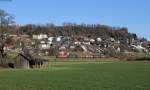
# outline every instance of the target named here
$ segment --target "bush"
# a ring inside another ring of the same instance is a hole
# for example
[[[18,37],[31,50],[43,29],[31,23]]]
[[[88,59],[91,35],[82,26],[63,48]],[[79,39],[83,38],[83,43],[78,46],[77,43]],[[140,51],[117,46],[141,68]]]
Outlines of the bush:
[[[127,56],[127,61],[146,61],[144,60],[150,61],[150,55],[149,54],[141,53],[133,53],[128,55]]]

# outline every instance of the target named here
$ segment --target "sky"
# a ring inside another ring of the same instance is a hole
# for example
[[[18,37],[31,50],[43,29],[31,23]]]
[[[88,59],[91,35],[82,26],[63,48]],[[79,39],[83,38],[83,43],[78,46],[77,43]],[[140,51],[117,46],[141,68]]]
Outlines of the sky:
[[[127,27],[130,33],[135,33],[140,37],[144,37],[150,40],[150,0],[10,0],[12,1],[6,0],[0,0],[0,9],[4,10],[9,13],[13,15],[17,24],[40,24],[53,23],[57,25],[60,25],[65,22],[77,23],[79,24],[83,23],[90,24],[101,24],[118,27]]]

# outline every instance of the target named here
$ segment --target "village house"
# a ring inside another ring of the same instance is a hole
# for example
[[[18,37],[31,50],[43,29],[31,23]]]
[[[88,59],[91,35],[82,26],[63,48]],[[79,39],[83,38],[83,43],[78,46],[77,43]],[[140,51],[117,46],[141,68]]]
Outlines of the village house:
[[[18,45],[14,46],[15,47],[17,51],[18,52],[22,51],[22,47],[24,46],[31,50],[32,51],[34,51],[41,55],[55,55],[59,52],[63,51],[66,52],[84,52],[91,53],[94,55],[98,54],[98,55],[102,54],[104,55],[108,53],[104,53],[105,50],[110,51],[115,53],[119,53],[125,51],[132,51],[136,50],[137,51],[141,51],[148,52],[148,49],[147,49],[141,45],[140,46],[141,42],[136,40],[133,38],[131,38],[125,39],[127,43],[127,44],[130,43],[129,45],[130,46],[125,48],[121,47],[122,42],[124,39],[117,39],[113,37],[105,36],[94,37],[82,36],[77,37],[59,36],[50,36],[46,34],[41,34],[35,35],[35,34],[31,36],[33,37],[29,37],[25,35],[16,37],[16,35],[10,35],[13,37],[18,40],[16,40],[14,41],[19,41],[15,43]],[[5,49],[7,51],[11,51],[11,47],[10,49],[8,45]],[[61,57],[61,54],[60,55]]]
[[[46,43],[50,44],[53,44],[54,38],[55,37],[48,37],[48,42]]]
[[[13,37],[17,37],[19,36],[15,34],[11,34],[8,36]]]
[[[79,41],[75,41],[74,44],[77,45],[81,45],[81,42]]]
[[[33,35],[32,38],[34,39],[38,39],[39,40],[48,38],[49,37],[45,34],[40,34],[38,35]]]
[[[58,36],[57,38],[56,36],[56,41],[59,42],[62,40],[62,36]]]
[[[103,41],[102,40],[99,36],[96,40],[99,42]]]

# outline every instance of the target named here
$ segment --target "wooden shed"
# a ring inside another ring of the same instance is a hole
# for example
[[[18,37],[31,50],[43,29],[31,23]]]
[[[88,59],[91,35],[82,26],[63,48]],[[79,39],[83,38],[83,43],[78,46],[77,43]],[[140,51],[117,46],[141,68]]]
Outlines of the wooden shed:
[[[25,69],[29,69],[30,68],[30,64],[29,61],[30,61],[27,57],[20,53],[19,53],[14,64],[15,69],[16,68]]]
[[[37,56],[32,55],[28,54],[28,55],[20,53],[19,53],[14,64],[15,69],[16,68],[23,69],[35,68],[39,68],[43,65],[43,61],[45,60],[43,60]]]

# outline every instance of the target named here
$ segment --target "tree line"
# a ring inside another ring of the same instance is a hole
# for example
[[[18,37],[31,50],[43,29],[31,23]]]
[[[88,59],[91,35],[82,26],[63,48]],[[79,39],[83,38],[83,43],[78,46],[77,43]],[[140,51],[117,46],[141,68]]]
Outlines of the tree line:
[[[36,34],[41,34],[41,33],[50,35],[55,36],[71,36],[69,37],[73,36],[73,37],[77,36],[81,36],[96,37],[112,37],[116,39],[132,38],[137,39],[138,39],[137,35],[133,33],[129,33],[127,28],[125,27],[111,27],[106,25],[96,24],[76,24],[72,23],[66,24],[66,23],[61,26],[56,26],[53,24],[40,25],[30,24],[23,26],[17,26],[19,27],[17,31],[15,32],[18,34],[25,34],[29,35]]]

